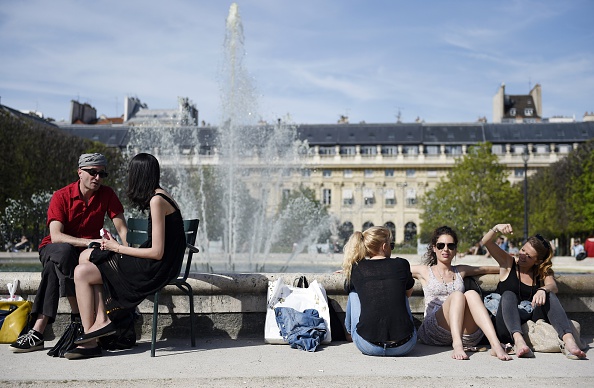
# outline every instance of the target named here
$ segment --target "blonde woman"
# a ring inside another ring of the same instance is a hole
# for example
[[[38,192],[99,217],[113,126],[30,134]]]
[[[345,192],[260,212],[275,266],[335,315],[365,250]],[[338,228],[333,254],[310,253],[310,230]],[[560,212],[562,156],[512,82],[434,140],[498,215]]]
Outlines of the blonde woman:
[[[459,360],[465,360],[469,358],[465,349],[476,346],[485,334],[491,346],[491,354],[502,360],[511,360],[510,356],[506,353],[498,339],[492,322],[480,296],[476,291],[465,291],[463,277],[498,272],[497,267],[477,267],[465,265],[452,266],[452,260],[456,257],[458,242],[458,237],[454,230],[447,226],[443,226],[435,229],[425,256],[425,262],[421,265],[415,265],[411,267],[413,277],[421,281],[423,287],[425,303],[424,321],[419,329],[419,338],[424,344],[439,346],[453,346],[452,358]]]
[[[372,227],[362,232],[356,231],[349,239],[344,248],[343,272],[346,277],[346,283],[349,294],[346,313],[345,326],[356,346],[363,354],[377,356],[402,356],[410,352],[416,344],[417,337],[408,300],[414,284],[408,261],[400,258],[391,258],[393,243],[392,235],[389,229],[384,227]]]

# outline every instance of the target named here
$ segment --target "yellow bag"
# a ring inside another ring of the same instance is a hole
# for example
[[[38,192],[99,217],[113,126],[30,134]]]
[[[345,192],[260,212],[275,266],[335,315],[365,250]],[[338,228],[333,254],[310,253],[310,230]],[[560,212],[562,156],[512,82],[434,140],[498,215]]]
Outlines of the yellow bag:
[[[32,302],[28,301],[0,301],[0,310],[4,310],[4,312],[12,311],[6,315],[0,329],[0,343],[13,343],[18,337],[27,324],[28,318],[32,308]]]

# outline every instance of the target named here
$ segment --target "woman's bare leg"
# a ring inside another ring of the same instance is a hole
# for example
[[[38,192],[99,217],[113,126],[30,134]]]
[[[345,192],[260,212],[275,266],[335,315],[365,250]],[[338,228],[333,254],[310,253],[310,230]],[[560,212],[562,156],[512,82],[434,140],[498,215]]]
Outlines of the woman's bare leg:
[[[466,300],[463,293],[455,291],[448,297],[436,315],[436,318],[439,325],[450,332],[452,336],[452,345],[453,349],[452,358],[459,360],[467,360],[469,358],[464,349],[462,341],[462,330],[464,317],[464,313],[466,306]]]
[[[82,322],[85,333],[89,333],[107,325],[109,323],[102,300],[102,280],[101,275],[97,267],[91,263],[81,263],[76,267],[74,277],[78,304]],[[96,341],[90,341],[80,346],[85,347],[93,347],[97,346]]]
[[[467,291],[464,295],[466,299],[466,304],[468,313],[465,315],[464,328],[469,334],[475,332],[479,327],[483,332],[489,341],[491,348],[491,354],[497,357],[501,360],[507,361],[512,359],[505,351],[501,345],[488,312],[485,307],[482,299],[476,291]]]

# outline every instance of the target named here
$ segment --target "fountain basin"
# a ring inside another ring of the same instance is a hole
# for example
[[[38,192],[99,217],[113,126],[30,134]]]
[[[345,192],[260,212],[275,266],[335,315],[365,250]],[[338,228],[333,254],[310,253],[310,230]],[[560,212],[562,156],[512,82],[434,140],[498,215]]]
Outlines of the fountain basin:
[[[343,275],[334,273],[225,273],[217,274],[193,273],[188,281],[193,288],[195,297],[194,306],[197,316],[195,327],[198,337],[253,338],[263,338],[268,282],[281,278],[288,284],[301,275],[306,275],[310,281],[316,280],[323,285],[342,322],[346,306],[347,296],[343,288]],[[559,297],[570,318],[580,322],[584,334],[594,334],[594,274],[558,274]],[[159,310],[160,315],[157,338],[189,337],[189,310],[188,299],[175,287],[167,287],[161,294]],[[16,278],[20,280],[18,294],[29,300],[33,300],[40,280],[40,272],[0,272],[0,284],[11,282]],[[142,317],[137,323],[137,331],[141,338],[150,338],[153,304],[150,297],[137,306]],[[56,334],[61,335],[70,319],[70,308],[66,299],[61,297],[56,322],[46,331],[49,341]],[[410,303],[413,314],[419,325],[423,317],[423,295],[421,285],[417,281]],[[479,278],[485,292],[493,292],[497,283],[497,275],[485,275]]]

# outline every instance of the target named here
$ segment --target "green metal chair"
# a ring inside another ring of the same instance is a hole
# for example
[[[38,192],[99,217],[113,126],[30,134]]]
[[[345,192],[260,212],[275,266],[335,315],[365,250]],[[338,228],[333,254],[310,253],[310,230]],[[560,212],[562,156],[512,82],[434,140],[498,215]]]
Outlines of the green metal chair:
[[[179,277],[171,281],[168,285],[175,285],[185,294],[189,297],[191,346],[195,348],[194,319],[194,309],[193,290],[187,280],[191,267],[192,259],[194,253],[198,253],[199,249],[194,246],[196,239],[199,223],[198,219],[183,220],[188,252],[186,260],[185,267],[181,264]],[[139,245],[147,240],[148,219],[129,218],[127,222],[128,229],[127,240],[130,245]],[[155,356],[156,335],[157,331],[158,306],[160,290],[154,294],[154,307],[152,325],[151,352],[151,357]]]

